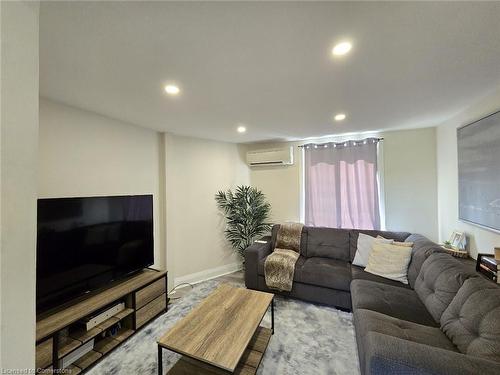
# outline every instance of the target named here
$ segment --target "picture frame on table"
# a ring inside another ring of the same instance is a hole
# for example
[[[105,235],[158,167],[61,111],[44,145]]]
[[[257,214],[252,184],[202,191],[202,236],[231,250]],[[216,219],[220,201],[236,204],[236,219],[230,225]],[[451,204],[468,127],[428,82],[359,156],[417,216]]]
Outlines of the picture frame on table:
[[[454,231],[452,232],[449,242],[452,248],[456,250],[464,250],[466,246],[466,237],[464,232]]]

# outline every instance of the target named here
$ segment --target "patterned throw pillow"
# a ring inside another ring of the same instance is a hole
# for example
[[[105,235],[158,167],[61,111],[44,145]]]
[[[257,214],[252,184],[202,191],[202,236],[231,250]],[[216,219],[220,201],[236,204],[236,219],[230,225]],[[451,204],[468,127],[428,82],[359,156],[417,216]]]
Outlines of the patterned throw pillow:
[[[373,274],[403,283],[408,285],[407,273],[412,253],[412,248],[408,246],[402,246],[389,243],[374,242],[372,251],[369,257],[367,266],[365,271]]]

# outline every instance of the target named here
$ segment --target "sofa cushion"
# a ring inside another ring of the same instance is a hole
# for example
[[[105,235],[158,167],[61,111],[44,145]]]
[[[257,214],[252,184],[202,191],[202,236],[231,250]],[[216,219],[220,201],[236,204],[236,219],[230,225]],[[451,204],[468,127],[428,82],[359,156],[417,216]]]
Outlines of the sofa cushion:
[[[420,324],[436,327],[438,325],[434,320],[416,294],[413,290],[371,281],[358,279],[351,282],[351,294],[353,310],[362,309],[371,310],[397,318]]]
[[[386,284],[404,288],[410,288],[408,284],[404,284],[398,281],[391,280],[380,276],[375,275],[365,271],[362,267],[351,265],[351,276],[353,280],[359,279],[372,281]]]
[[[377,312],[364,309],[359,309],[354,312],[355,326],[357,336],[361,338],[369,332],[375,332],[421,344],[427,345],[457,352],[457,349],[445,334],[437,327],[432,327],[396,318]]]
[[[341,260],[348,262],[350,261],[349,252],[349,230],[330,228],[320,228],[308,227],[307,230],[308,234],[307,239],[307,251],[305,255],[308,257],[320,257]]]
[[[405,240],[408,242],[413,242],[412,254],[412,258],[410,264],[408,268],[408,281],[411,287],[414,288],[416,279],[420,271],[422,265],[427,258],[427,257],[436,252],[444,253],[445,251],[440,246],[421,235],[417,234],[412,234]]]
[[[363,233],[370,236],[374,237],[381,236],[387,239],[392,239],[400,242],[404,242],[409,235],[410,237],[410,233],[406,232],[397,232],[374,230],[362,230],[350,229],[349,232],[349,249],[350,261],[353,261],[356,253],[357,247],[358,237],[359,233]]]
[[[491,282],[478,277],[466,280],[441,317],[441,328],[462,353],[500,362],[500,288]]]
[[[300,269],[296,266],[295,281],[307,284],[320,286],[349,292],[350,288],[351,278],[350,264],[346,262],[333,259],[317,257],[305,259],[304,263],[300,265]]]
[[[500,375],[500,363],[450,350],[422,344],[370,331],[362,340],[356,340],[363,344],[359,346],[361,375],[387,375],[392,374],[407,375]]]
[[[415,282],[415,290],[419,297],[435,320],[439,322],[442,314],[448,306],[466,279],[471,277],[475,277],[476,273],[471,271],[464,265],[448,254],[442,253],[436,253],[430,255],[423,264],[420,272]]]

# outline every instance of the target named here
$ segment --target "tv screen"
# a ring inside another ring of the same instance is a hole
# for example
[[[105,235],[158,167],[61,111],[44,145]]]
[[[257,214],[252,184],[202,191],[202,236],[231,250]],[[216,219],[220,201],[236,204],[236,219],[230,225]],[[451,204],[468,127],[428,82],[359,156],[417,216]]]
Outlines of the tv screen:
[[[37,313],[45,311],[90,291],[98,289],[115,280],[119,279],[153,264],[154,257],[153,242],[153,206],[152,195],[92,197],[43,199],[38,199],[37,242]]]
[[[459,211],[459,219],[500,232],[500,111],[493,114],[457,130],[458,148]]]

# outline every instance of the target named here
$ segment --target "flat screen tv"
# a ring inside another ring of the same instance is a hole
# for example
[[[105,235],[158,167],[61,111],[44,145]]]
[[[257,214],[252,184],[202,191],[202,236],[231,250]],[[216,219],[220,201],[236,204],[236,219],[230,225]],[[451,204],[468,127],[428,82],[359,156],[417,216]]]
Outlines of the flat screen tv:
[[[90,197],[43,199],[38,199],[37,230],[37,280],[36,291],[37,313],[46,311],[84,294],[101,288],[113,281],[120,279],[153,264],[154,255],[153,244],[153,207],[152,194],[132,196]]]
[[[459,219],[495,231],[500,231],[500,111],[499,111],[457,130],[458,148],[458,171],[459,193]]]

